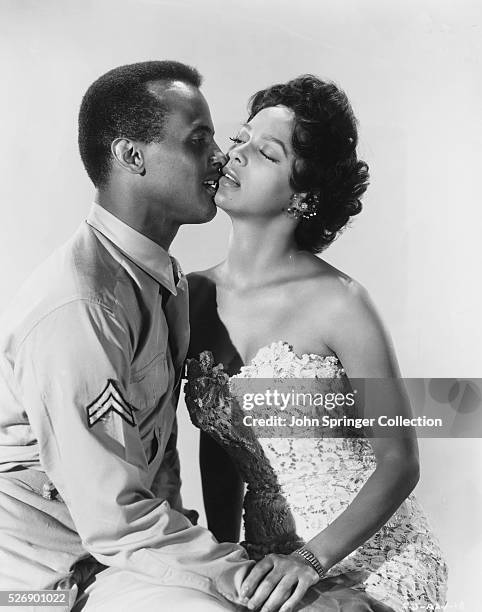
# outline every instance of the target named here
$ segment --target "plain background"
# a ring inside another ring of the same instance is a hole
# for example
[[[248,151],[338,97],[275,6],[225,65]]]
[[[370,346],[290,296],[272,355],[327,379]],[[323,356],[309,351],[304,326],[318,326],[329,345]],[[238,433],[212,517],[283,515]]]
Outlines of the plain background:
[[[0,98],[1,227],[0,258],[2,269],[0,304],[5,304],[33,267],[67,238],[85,216],[94,193],[81,165],[76,146],[76,118],[82,94],[94,79],[116,65],[151,59],[176,59],[195,65],[205,77],[204,93],[210,103],[220,146],[227,147],[227,139],[246,118],[246,99],[258,89],[308,71],[337,82],[347,91],[360,122],[360,156],[369,163],[372,177],[363,212],[326,254],[326,259],[367,286],[392,335],[405,377],[482,377],[481,327],[480,234],[482,223],[480,189],[482,134],[480,111],[482,96],[481,8],[478,0],[356,1],[212,0],[163,2],[159,0],[0,0],[0,62],[3,92]],[[449,560],[449,609],[478,610],[481,549],[480,440],[421,440],[422,480],[417,489]],[[210,225],[182,229],[172,248],[186,271],[205,268],[221,260],[228,240],[229,220],[221,212]],[[179,409],[185,504],[202,509],[197,462],[197,435],[182,404]]]

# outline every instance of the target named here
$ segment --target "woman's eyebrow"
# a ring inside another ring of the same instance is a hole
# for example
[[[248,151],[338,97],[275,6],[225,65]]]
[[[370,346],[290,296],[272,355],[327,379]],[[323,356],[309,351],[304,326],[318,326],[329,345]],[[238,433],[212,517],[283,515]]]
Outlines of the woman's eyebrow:
[[[281,140],[273,136],[269,135],[262,135],[262,138],[269,141],[273,142],[277,144],[282,148],[285,155],[286,157],[287,155],[287,150],[284,142]]]
[[[285,143],[281,140],[271,135],[267,134],[262,134],[261,137],[262,138],[266,140],[271,141],[279,145],[282,149],[286,157],[288,154]],[[245,123],[240,126],[240,129],[245,129],[249,132],[251,132],[252,128],[249,124]]]

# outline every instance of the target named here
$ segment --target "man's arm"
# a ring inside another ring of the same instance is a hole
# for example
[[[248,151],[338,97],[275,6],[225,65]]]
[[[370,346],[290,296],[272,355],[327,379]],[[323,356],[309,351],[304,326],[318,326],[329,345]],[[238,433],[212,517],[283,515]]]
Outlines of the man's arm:
[[[177,449],[177,418],[173,425],[172,431],[165,449],[163,459],[154,479],[151,489],[155,496],[168,501],[171,507],[177,511],[182,512],[182,499],[180,490],[181,486],[180,466],[179,455]]]
[[[163,584],[191,585],[214,594],[220,592],[229,599],[237,600],[241,581],[251,566],[240,547],[217,543],[209,531],[192,525],[183,515],[172,509],[165,500],[155,497],[148,486],[147,463],[136,419],[136,407],[130,404],[128,393],[132,347],[132,333],[123,319],[95,301],[74,300],[50,313],[40,321],[22,342],[15,359],[15,375],[31,426],[38,440],[42,465],[67,505],[86,550],[104,565],[127,568],[159,580]]]
[[[171,507],[183,514],[196,526],[199,518],[199,513],[195,510],[183,508],[181,492],[180,490],[182,482],[180,472],[180,466],[179,455],[177,449],[177,419],[175,419],[170,437],[166,446],[162,462],[154,478],[151,489],[155,496],[168,501]]]

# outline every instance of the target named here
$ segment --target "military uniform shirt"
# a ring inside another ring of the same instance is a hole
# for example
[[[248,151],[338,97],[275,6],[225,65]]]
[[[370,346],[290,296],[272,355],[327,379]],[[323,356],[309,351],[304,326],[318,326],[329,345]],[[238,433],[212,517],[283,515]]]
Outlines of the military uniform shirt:
[[[237,589],[250,566],[240,546],[218,543],[208,530],[192,525],[181,513],[179,469],[176,445],[175,409],[176,389],[189,340],[186,280],[166,251],[96,204],[68,244],[60,248],[31,276],[0,320],[0,473],[27,467],[45,472],[67,507],[86,551],[105,565],[130,569],[158,580],[163,584],[180,584],[237,599]]]

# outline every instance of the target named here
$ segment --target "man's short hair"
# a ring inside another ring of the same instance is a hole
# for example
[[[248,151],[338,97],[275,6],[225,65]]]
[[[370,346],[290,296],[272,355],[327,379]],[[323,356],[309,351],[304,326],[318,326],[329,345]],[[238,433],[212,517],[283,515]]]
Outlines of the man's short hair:
[[[196,87],[200,86],[202,78],[198,71],[194,68],[176,61],[148,61],[118,67],[104,74],[91,85],[83,97],[79,113],[78,138],[80,154],[88,175],[96,187],[105,185],[110,173],[111,152],[110,147],[114,139],[124,137],[146,143],[162,140],[163,126],[169,110],[159,97],[149,91],[148,84],[155,81],[181,81]]]

